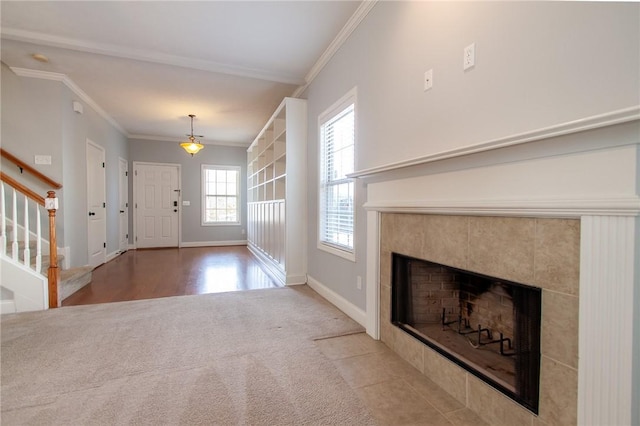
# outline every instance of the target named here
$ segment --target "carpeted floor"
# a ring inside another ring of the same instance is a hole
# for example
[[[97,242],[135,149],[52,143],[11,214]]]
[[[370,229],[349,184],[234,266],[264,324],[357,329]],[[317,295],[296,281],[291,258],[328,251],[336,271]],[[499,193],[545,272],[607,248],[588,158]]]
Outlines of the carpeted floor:
[[[285,288],[68,307],[42,312],[6,315],[1,317],[1,421],[3,425],[30,424],[38,425],[147,424],[288,425],[375,424],[371,415],[331,363],[313,343],[314,339],[363,331],[361,327],[306,286]]]

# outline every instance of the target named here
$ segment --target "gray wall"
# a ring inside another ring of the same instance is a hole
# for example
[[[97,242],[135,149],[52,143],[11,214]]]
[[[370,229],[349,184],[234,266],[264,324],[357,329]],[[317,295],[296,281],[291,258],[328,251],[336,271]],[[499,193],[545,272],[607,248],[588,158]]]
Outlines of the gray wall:
[[[75,265],[88,264],[87,233],[88,224],[87,217],[86,143],[88,139],[105,149],[106,205],[106,216],[107,256],[119,251],[119,170],[118,157],[128,159],[128,144],[126,136],[120,132],[88,105],[78,99],[76,95],[65,87],[63,102],[63,130],[64,140],[63,149],[64,159],[63,181],[65,191],[70,191],[79,196],[65,197],[62,209],[64,213],[65,245],[70,248]],[[71,107],[74,100],[83,104],[83,114],[75,113]]]
[[[246,161],[247,155],[246,148],[238,147],[211,145],[205,145],[205,148],[193,157],[188,154],[179,146],[178,141],[174,142],[141,140],[130,139],[129,144],[130,159],[129,170],[133,171],[133,161],[143,162],[181,164],[181,188],[182,200],[190,201],[190,206],[182,206],[182,243],[227,242],[237,242],[246,240],[246,224],[247,220],[246,203]],[[201,164],[233,166],[241,166],[241,225],[209,226],[201,226]],[[129,235],[133,243],[133,222],[135,218],[135,213],[132,209]],[[130,206],[133,206],[133,182],[130,178]]]
[[[309,121],[308,141],[309,275],[360,308],[365,309],[365,290],[356,290],[356,277],[365,273],[366,216],[362,207],[356,210],[356,264],[317,250],[317,211],[318,115],[355,85],[358,89],[356,159],[357,170],[455,149],[633,106],[639,104],[640,5],[635,3],[529,2],[378,2],[360,25],[302,95],[308,99]],[[462,68],[463,48],[472,43],[476,43],[476,66],[466,72]],[[433,89],[423,92],[423,73],[430,68],[434,70]],[[359,182],[356,197],[359,206],[366,200],[365,187]]]
[[[70,267],[88,264],[87,230],[86,143],[87,138],[102,146],[106,152],[107,230],[107,254],[118,251],[118,215],[117,211],[118,188],[118,156],[128,158],[127,138],[61,82],[34,78],[17,77],[6,65],[2,64],[2,119],[2,147],[56,181],[62,184],[63,188],[57,192],[60,208],[57,213],[58,247],[70,247]],[[51,155],[53,165],[39,166],[33,164],[34,155]],[[84,107],[84,114],[73,113],[72,101],[80,101]],[[45,195],[48,187],[33,188]]]

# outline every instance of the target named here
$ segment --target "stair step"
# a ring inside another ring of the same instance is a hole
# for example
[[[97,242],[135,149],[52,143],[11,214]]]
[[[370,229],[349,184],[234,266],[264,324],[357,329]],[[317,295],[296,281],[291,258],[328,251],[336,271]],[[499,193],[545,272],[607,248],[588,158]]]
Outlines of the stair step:
[[[93,268],[88,266],[84,266],[61,271],[60,274],[60,284],[58,292],[61,301],[70,296],[91,282]]]

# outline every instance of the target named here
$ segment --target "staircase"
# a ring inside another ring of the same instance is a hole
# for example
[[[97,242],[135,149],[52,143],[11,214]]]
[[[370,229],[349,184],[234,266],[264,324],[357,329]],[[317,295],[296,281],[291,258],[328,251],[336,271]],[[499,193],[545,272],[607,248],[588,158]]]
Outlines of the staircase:
[[[55,220],[58,202],[54,191],[48,191],[46,199],[14,178],[0,171],[0,314],[39,310],[60,307],[61,301],[91,282],[92,267],[84,267],[62,270],[63,257],[58,255]],[[30,166],[0,148],[0,155],[17,166],[21,173],[26,171],[47,185],[58,189],[62,187]],[[42,231],[43,219],[48,217],[48,241],[44,237]],[[42,254],[48,252],[49,256]]]
[[[41,255],[41,271],[36,273],[37,242],[34,238],[29,240],[29,251],[32,255],[28,263],[29,267],[25,268],[23,256],[19,256],[17,264],[12,265],[8,264],[13,260],[8,256],[2,255],[2,279],[0,283],[0,314],[43,309],[32,303],[24,303],[16,299],[16,294],[28,287],[29,279],[28,274],[39,274],[40,278],[31,277],[31,281],[36,281],[37,285],[46,286],[47,273],[50,262],[50,255]],[[60,271],[57,295],[58,295],[57,306],[61,306],[62,301],[76,292],[91,282],[93,268],[86,266],[63,270],[64,256],[58,255],[57,261]],[[12,253],[12,238],[13,226],[7,226],[6,253]],[[18,246],[18,253],[24,253],[25,245],[24,241],[19,241]],[[15,276],[22,272],[23,278]],[[43,300],[48,301],[48,297],[43,297]],[[17,269],[24,269],[18,273]],[[4,274],[7,268],[8,275]],[[49,245],[46,240],[44,245]],[[23,270],[28,268],[28,272]]]

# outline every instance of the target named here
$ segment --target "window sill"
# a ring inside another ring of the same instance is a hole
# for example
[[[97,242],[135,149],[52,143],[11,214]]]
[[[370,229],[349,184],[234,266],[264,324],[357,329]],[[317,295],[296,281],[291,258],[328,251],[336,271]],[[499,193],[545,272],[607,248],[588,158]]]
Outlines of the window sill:
[[[355,263],[356,259],[355,258],[355,250],[351,251],[342,250],[330,245],[318,241],[317,248],[320,250],[327,252]]]

